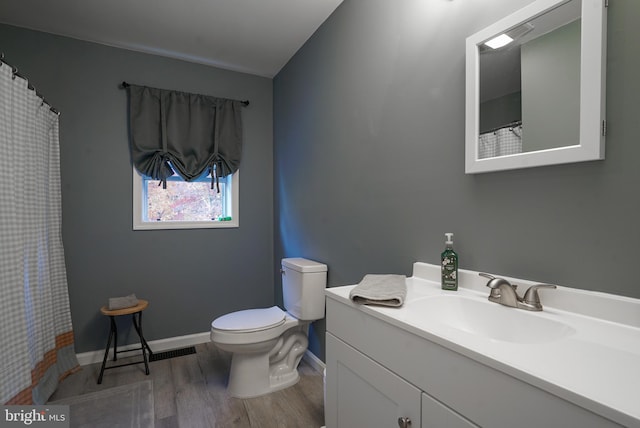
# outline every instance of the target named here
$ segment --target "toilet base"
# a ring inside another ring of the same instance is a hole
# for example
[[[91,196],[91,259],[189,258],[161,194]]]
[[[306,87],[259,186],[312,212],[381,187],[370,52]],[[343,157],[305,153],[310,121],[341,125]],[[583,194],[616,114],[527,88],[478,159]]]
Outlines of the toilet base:
[[[227,391],[230,396],[238,398],[251,398],[264,395],[269,393],[295,385],[299,380],[299,376],[297,369],[284,376],[273,376],[269,375],[268,361],[268,355],[233,354],[232,361]]]
[[[297,367],[308,345],[308,341],[305,329],[299,326],[288,331],[280,337],[274,347],[266,352],[252,353],[233,352],[227,392],[232,396],[238,398],[250,398],[263,395],[295,385],[300,379]]]

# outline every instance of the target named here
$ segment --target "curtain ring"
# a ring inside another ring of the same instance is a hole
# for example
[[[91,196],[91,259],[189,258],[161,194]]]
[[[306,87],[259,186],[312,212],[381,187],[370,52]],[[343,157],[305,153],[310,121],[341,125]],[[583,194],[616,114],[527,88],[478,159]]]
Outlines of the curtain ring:
[[[15,79],[18,73],[18,69],[17,67],[13,67],[12,72],[13,72],[12,79],[12,80],[16,80]]]

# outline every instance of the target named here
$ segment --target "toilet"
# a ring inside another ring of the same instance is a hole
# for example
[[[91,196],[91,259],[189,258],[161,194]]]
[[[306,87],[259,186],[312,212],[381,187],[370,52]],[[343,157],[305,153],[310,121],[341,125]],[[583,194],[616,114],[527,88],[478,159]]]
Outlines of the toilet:
[[[215,319],[211,324],[211,341],[219,348],[232,354],[232,358],[227,391],[231,396],[239,398],[248,398],[262,395],[294,385],[299,379],[297,367],[308,346],[308,327],[311,322],[324,318],[325,306],[324,290],[326,286],[327,265],[303,258],[284,258],[281,262],[283,300],[286,312],[276,306],[266,308],[242,310],[224,315]]]

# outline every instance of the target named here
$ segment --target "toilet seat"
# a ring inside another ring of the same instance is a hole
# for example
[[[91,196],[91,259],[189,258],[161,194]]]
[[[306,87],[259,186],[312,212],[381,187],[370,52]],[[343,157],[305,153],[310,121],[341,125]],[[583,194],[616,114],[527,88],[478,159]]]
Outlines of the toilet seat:
[[[212,323],[212,328],[218,330],[236,333],[245,333],[256,332],[273,328],[284,324],[286,316],[284,311],[276,306],[268,308],[242,310],[224,315],[216,319]]]

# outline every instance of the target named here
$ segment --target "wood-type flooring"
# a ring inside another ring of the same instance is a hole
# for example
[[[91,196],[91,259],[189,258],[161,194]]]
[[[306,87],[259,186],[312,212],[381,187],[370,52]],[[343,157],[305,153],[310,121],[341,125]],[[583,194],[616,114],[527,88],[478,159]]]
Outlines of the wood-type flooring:
[[[230,363],[230,354],[217,349],[212,343],[196,344],[196,353],[157,361],[150,362],[150,375],[145,377],[143,364],[134,365],[106,370],[101,385],[96,383],[100,368],[100,363],[85,366],[62,381],[50,401],[83,394],[148,379],[153,381],[155,428],[206,428],[210,427],[263,428],[318,428],[324,425],[323,392],[323,375],[302,360],[299,369],[301,378],[297,385],[256,398],[240,399],[231,397],[225,392]]]

